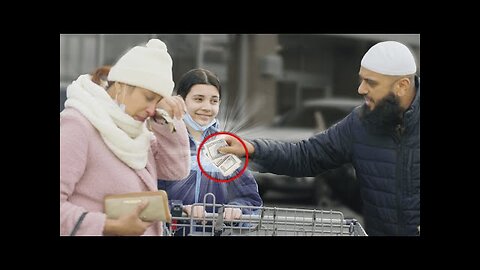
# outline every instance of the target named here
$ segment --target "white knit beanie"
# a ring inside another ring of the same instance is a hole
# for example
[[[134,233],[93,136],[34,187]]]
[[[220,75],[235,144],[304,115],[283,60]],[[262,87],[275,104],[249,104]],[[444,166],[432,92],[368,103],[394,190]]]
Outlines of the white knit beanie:
[[[111,69],[108,76],[108,81],[113,81],[120,82],[139,87],[145,88],[159,94],[163,97],[171,96],[174,88],[174,84],[172,74],[172,59],[168,53],[165,43],[157,39],[152,39],[144,46],[137,46],[131,49],[119,59],[115,65]]]
[[[415,74],[416,72],[416,65],[414,57],[408,47],[401,43],[394,41],[384,41],[376,44],[369,49],[361,61],[361,66],[375,72],[386,75],[399,75],[399,76]]]

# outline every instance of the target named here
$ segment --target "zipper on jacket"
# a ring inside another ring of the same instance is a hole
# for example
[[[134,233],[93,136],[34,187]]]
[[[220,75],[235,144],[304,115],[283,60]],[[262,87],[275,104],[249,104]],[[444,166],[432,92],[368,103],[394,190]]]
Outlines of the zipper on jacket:
[[[401,230],[403,233],[404,221],[402,207],[402,202],[404,185],[403,180],[403,172],[404,156],[403,137],[404,127],[399,124],[395,130],[394,139],[397,144],[397,155],[396,178],[396,185],[397,189],[396,196],[396,203],[397,219],[396,234],[400,236]]]

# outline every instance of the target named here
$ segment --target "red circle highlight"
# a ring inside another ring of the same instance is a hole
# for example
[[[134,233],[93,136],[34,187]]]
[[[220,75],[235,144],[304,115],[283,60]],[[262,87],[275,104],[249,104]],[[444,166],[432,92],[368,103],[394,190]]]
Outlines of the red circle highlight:
[[[236,135],[232,133],[222,131],[224,132],[217,132],[210,135],[205,138],[199,146],[197,152],[197,162],[200,169],[202,173],[203,174],[208,178],[216,182],[222,183],[226,183],[234,180],[240,177],[245,171],[247,167],[249,157],[247,148],[245,142]],[[236,175],[230,178],[226,179],[221,179],[215,178],[208,174],[203,168],[200,161],[200,153],[203,146],[208,140],[214,136],[217,136],[222,134],[224,134],[232,136],[240,142],[245,150],[245,163],[243,167],[240,172]]]

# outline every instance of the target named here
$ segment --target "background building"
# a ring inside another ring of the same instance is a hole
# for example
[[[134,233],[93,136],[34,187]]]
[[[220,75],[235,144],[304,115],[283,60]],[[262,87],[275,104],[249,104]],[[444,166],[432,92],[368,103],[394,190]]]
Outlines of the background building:
[[[359,63],[364,53],[376,42],[386,40],[396,40],[402,42],[411,48],[417,58],[418,67],[420,67],[420,34],[134,34],[110,35],[104,34],[60,35],[60,86],[61,90],[79,75],[90,72],[99,66],[110,65],[131,47],[140,43],[145,43],[151,38],[159,38],[165,42],[173,59],[173,72],[176,83],[183,73],[195,67],[203,67],[211,70],[218,75],[224,88],[222,99],[223,106],[229,109],[234,118],[239,118],[253,124],[269,124],[275,116],[295,107],[301,106],[302,102],[311,98],[332,97],[357,97]]]

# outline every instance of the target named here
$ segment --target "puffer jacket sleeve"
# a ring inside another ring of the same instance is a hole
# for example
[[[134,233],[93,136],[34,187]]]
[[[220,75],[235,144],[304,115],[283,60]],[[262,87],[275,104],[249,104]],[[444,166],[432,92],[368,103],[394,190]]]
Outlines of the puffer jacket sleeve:
[[[167,125],[152,123],[152,129],[156,138],[152,142],[152,149],[155,159],[158,173],[157,178],[165,180],[177,180],[186,178],[190,172],[190,147],[188,135],[186,127],[183,121],[174,119],[174,124],[177,132],[171,133],[169,130]]]
[[[297,177],[306,176],[315,176],[327,170],[338,167],[345,163],[350,162],[352,138],[351,127],[354,114],[350,113],[347,117],[328,129],[309,138],[296,143],[283,142],[265,139],[257,139],[250,141],[255,146],[255,151],[252,160],[259,165],[264,170],[273,173]]]

